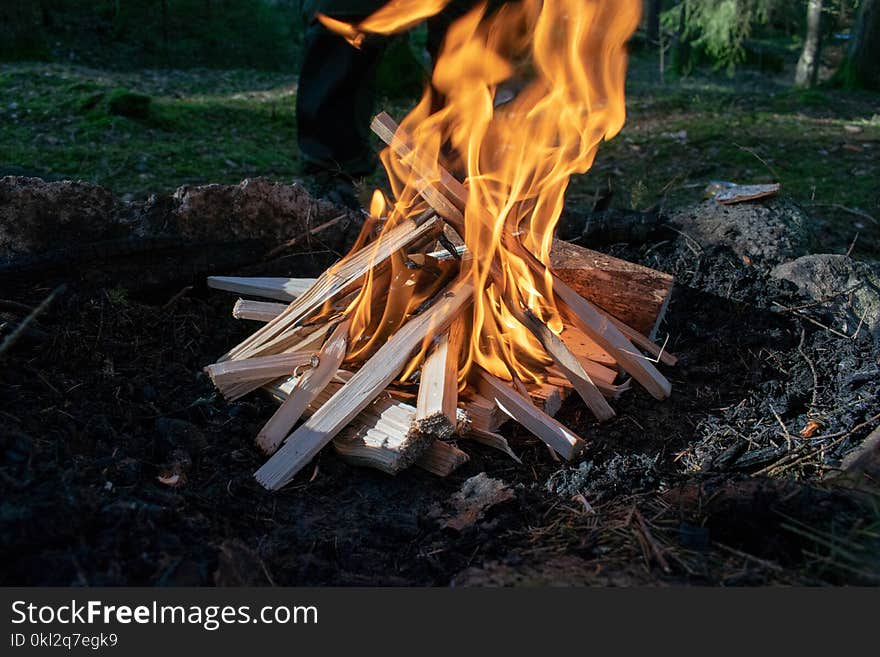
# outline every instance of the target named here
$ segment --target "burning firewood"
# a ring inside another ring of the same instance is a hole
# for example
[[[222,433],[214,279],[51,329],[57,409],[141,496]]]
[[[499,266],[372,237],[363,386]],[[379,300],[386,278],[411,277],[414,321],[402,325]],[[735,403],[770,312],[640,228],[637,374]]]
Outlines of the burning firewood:
[[[333,444],[337,454],[354,464],[368,465],[392,474],[415,464],[437,474],[447,474],[467,460],[465,452],[435,438],[464,437],[495,447],[517,459],[504,438],[495,432],[511,416],[570,459],[583,445],[583,440],[551,418],[565,395],[574,386],[563,368],[547,367],[546,384],[525,386],[525,395],[486,373],[483,380],[462,399],[457,393],[457,360],[448,356],[464,338],[464,322],[458,319],[448,331],[440,334],[423,362],[416,401],[421,397],[423,409],[387,396],[365,405],[342,430],[338,413],[331,414],[338,424],[327,433],[339,432]],[[265,379],[265,366],[288,362],[289,375],[297,368],[304,370],[299,376],[283,378],[268,387],[283,404],[257,437],[257,444],[270,455],[278,449],[300,417],[310,417],[344,387],[338,375],[350,381],[351,375],[339,371],[346,353],[349,323],[341,322],[326,340],[326,331],[315,331],[318,337],[302,336],[301,344],[308,341],[320,350],[225,361],[208,368],[210,373],[219,374],[221,387],[227,372],[242,373],[243,380]],[[612,357],[574,325],[568,323],[563,332],[571,350],[603,395],[610,398],[618,396],[627,386],[615,384],[618,374]],[[275,298],[285,289],[309,292],[298,284],[300,279],[238,279],[234,292],[250,291],[254,295]],[[291,307],[280,304],[238,300],[235,316],[272,321]],[[577,280],[578,257],[582,257],[585,271],[598,254],[576,247],[565,252],[570,274]],[[651,318],[651,326],[660,320],[671,285],[670,277],[657,273],[652,294],[664,297],[664,303],[656,304],[656,316]],[[617,309],[628,322],[645,311],[640,303]],[[621,260],[602,256],[612,271],[622,272],[627,268]],[[593,286],[592,294],[605,294],[602,281]],[[635,280],[645,280],[645,273],[633,266]],[[623,272],[613,285],[626,286],[627,276]],[[310,457],[301,457],[296,462],[304,465]],[[375,385],[363,398],[371,397],[376,389]],[[424,338],[416,330],[417,343]],[[236,391],[225,384],[223,391]],[[296,336],[303,328],[291,329]]]
[[[377,246],[366,245],[303,291],[286,280],[241,279],[224,289],[277,298],[293,288],[302,296],[285,308],[237,304],[238,317],[262,313],[267,325],[229,354],[231,359],[210,367],[208,372],[220,374],[220,387],[227,381],[262,381],[284,373],[270,366],[290,362],[291,368],[313,365],[290,390],[284,403],[259,435],[258,444],[269,454],[282,447],[257,474],[258,480],[269,488],[280,488],[322,448],[355,419],[347,433],[334,443],[337,452],[355,463],[368,464],[391,473],[417,462],[422,452],[437,439],[461,433],[457,426],[459,353],[465,340],[466,323],[458,314],[469,301],[466,283],[458,283],[451,306],[443,295],[439,304],[403,324],[348,382],[338,387],[301,428],[287,435],[304,412],[329,385],[347,355],[350,319],[338,325],[317,356],[294,350],[292,354],[255,355],[276,350],[289,343],[291,335],[299,337],[299,346],[310,339],[300,333],[310,317],[396,253],[379,242]],[[609,365],[623,367],[660,399],[668,395],[668,385],[626,336],[637,337],[639,346],[654,344],[618,319],[599,311],[554,275],[553,288],[566,303],[566,325],[559,337],[524,304],[511,310],[514,317],[536,337],[556,367],[545,366],[545,377],[577,390],[601,420],[614,415],[605,397],[615,397],[624,389],[615,383],[618,374]],[[541,394],[513,387],[483,370],[476,384],[480,393],[460,405],[473,411],[473,435],[498,446],[499,415],[490,420],[493,406],[522,424],[564,457],[573,459],[585,441],[540,410],[533,400]],[[649,318],[652,328],[664,310],[672,282],[665,275],[646,276],[645,269],[600,255],[606,267],[619,274],[605,277],[611,284],[596,283],[590,288],[593,295],[605,293],[617,302],[617,312],[631,320],[634,312],[645,314],[645,304],[634,301],[623,305],[610,289],[633,289],[636,281],[647,287],[657,315]],[[409,362],[411,352],[426,341],[433,344],[422,359],[416,409],[408,418],[410,423],[390,421],[387,413],[363,413]],[[437,238],[436,218],[392,232],[392,245],[404,249],[426,235]],[[577,269],[578,250],[565,245],[568,273]],[[465,196],[449,176],[443,176],[446,185]],[[454,454],[444,446],[433,449],[435,463],[440,452]],[[223,379],[228,371],[242,380]],[[454,325],[449,331],[438,331],[445,323]],[[456,456],[448,462],[462,462]]]
[[[552,240],[569,176],[588,169],[600,140],[613,135],[622,126],[624,42],[635,26],[636,0],[624,11],[603,0],[550,3],[528,0],[498,14],[470,13],[451,29],[433,81],[447,104],[433,111],[432,90],[400,127],[386,114],[377,115],[372,128],[389,147],[382,155],[395,196],[392,202],[376,191],[365,227],[351,252],[307,287],[272,279],[212,279],[212,285],[229,291],[291,301],[289,305],[238,303],[234,314],[266,323],[207,370],[230,399],[264,385],[283,403],[256,439],[271,457],[254,475],[265,488],[282,488],[330,442],[344,459],[394,473],[412,465],[445,475],[468,458],[450,439],[471,438],[517,458],[497,429],[512,418],[565,459],[575,458],[587,441],[552,417],[569,391],[576,392],[599,422],[615,416],[610,402],[630,385],[625,373],[661,401],[672,389],[653,362],[674,363],[674,358],[651,341],[670,295],[670,276]],[[511,73],[518,49],[540,60],[535,81],[497,111],[489,95]],[[362,30],[385,29],[369,19],[358,26],[329,25],[356,42]],[[542,38],[501,39],[540,26]]]

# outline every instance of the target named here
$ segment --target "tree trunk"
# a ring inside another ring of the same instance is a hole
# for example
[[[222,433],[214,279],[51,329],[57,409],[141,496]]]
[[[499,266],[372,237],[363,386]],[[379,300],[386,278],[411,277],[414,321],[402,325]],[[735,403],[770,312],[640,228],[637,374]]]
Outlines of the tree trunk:
[[[671,37],[669,48],[671,52],[670,62],[674,71],[679,74],[685,73],[690,66],[690,44],[683,38],[685,33],[686,25],[686,3],[682,2],[680,6],[678,25],[676,31]]]
[[[848,85],[880,90],[880,0],[862,0],[856,20],[851,32],[850,45],[847,57],[842,70],[844,80]]]
[[[795,80],[796,87],[815,87],[818,78],[819,60],[821,48],[821,31],[823,0],[809,0],[808,4],[807,25],[807,32],[802,53],[797,65]]]
[[[646,21],[646,35],[648,42],[652,45],[657,45],[659,42],[660,20],[660,15],[662,7],[662,0],[647,0],[647,5],[645,13]]]

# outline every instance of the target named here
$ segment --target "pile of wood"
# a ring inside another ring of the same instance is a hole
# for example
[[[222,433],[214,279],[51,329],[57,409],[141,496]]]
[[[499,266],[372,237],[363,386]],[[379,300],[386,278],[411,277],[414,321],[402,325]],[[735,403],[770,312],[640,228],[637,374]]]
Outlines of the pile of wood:
[[[421,194],[434,211],[402,221],[377,240],[369,227],[353,251],[317,279],[211,278],[208,284],[231,292],[283,301],[287,303],[239,300],[233,311],[235,317],[263,322],[262,327],[206,370],[227,399],[235,399],[263,387],[282,404],[255,439],[260,448],[272,457],[254,475],[264,487],[275,490],[285,485],[330,442],[344,459],[394,473],[413,464],[443,476],[468,460],[458,441],[468,438],[516,456],[498,429],[508,418],[517,421],[566,460],[583,450],[584,440],[552,417],[570,391],[576,391],[599,421],[615,416],[608,401],[626,391],[631,377],[659,400],[670,395],[670,384],[655,367],[655,361],[673,365],[676,359],[651,341],[669,298],[673,281],[668,275],[558,241],[552,249],[552,289],[565,323],[561,334],[554,333],[523,303],[505,297],[505,304],[543,347],[552,363],[537,384],[502,380],[483,370],[472,371],[463,390],[459,390],[459,358],[469,340],[463,319],[475,295],[470,278],[457,275],[470,256],[465,247],[452,247],[443,230],[462,235],[467,189],[444,170],[439,177],[418,170],[418,163],[408,161],[415,175],[422,175]],[[351,316],[348,310],[368,273],[403,255],[418,281],[435,280],[437,289],[356,371],[349,369]],[[374,119],[373,130],[403,159],[410,151],[407,138],[386,114]],[[517,236],[507,235],[503,246],[531,265],[536,276],[544,276],[547,268],[523,248]],[[401,373],[428,340],[430,344],[418,369],[401,381]]]

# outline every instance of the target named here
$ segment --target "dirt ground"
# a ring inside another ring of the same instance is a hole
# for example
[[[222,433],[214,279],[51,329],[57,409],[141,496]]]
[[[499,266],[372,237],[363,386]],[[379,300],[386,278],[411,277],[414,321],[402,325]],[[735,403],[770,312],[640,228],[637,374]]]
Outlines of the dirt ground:
[[[636,388],[614,403],[619,417],[599,427],[575,398],[565,402],[559,419],[589,440],[588,450],[573,464],[555,462],[544,446],[510,423],[502,431],[523,463],[471,442],[459,443],[472,459],[446,480],[412,467],[395,477],[347,465],[327,449],[282,492],[268,493],[251,476],[264,460],[252,441],[274,406],[258,394],[230,404],[217,395],[201,370],[255,328],[230,316],[235,296],[205,288],[208,273],[229,273],[221,250],[153,249],[113,258],[5,272],[0,297],[0,317],[11,327],[62,281],[67,285],[0,363],[0,585],[497,585],[530,584],[664,585],[867,584],[880,582],[880,513],[876,493],[831,482],[843,459],[880,423],[878,349],[869,330],[829,331],[829,319],[809,308],[795,290],[728,246],[699,243],[680,230],[662,230],[638,240],[589,245],[674,274],[678,285],[660,334],[681,362],[664,370],[674,385],[672,398],[661,404]],[[453,495],[467,479],[482,472],[505,483],[514,495],[460,531],[443,526]],[[317,276],[336,255],[315,245],[308,251],[237,269],[240,275]],[[173,467],[185,474],[186,484],[172,489],[158,478]],[[819,425],[810,438],[799,435],[811,419]]]

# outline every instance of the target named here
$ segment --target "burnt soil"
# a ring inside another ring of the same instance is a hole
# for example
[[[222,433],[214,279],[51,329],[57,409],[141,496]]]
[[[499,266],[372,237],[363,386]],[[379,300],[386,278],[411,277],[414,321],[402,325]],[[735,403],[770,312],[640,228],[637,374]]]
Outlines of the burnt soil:
[[[661,404],[636,388],[614,403],[619,417],[598,427],[575,398],[564,403],[559,419],[590,440],[584,456],[569,466],[554,461],[546,448],[509,423],[503,431],[524,464],[469,441],[461,443],[472,461],[444,480],[412,467],[395,477],[345,464],[327,449],[280,493],[265,492],[251,476],[264,460],[252,440],[275,406],[257,394],[231,405],[218,396],[201,370],[256,327],[229,315],[236,296],[203,287],[210,262],[190,271],[185,261],[153,253],[6,280],[2,287],[0,314],[13,324],[63,280],[67,287],[0,364],[0,585],[339,585],[876,583],[880,550],[876,496],[829,484],[827,474],[872,430],[879,410],[876,348],[868,333],[846,340],[791,313],[771,311],[773,299],[790,307],[803,301],[724,248],[696,250],[680,237],[603,249],[675,274],[678,286],[660,333],[681,362],[665,369],[674,386],[672,398]],[[483,471],[509,485],[516,495],[459,532],[442,526],[452,497],[466,479]],[[242,275],[316,276],[335,259],[333,253],[296,254],[240,271]],[[170,469],[185,475],[185,485],[174,488],[158,481]],[[797,434],[813,417],[822,422],[812,439]]]

